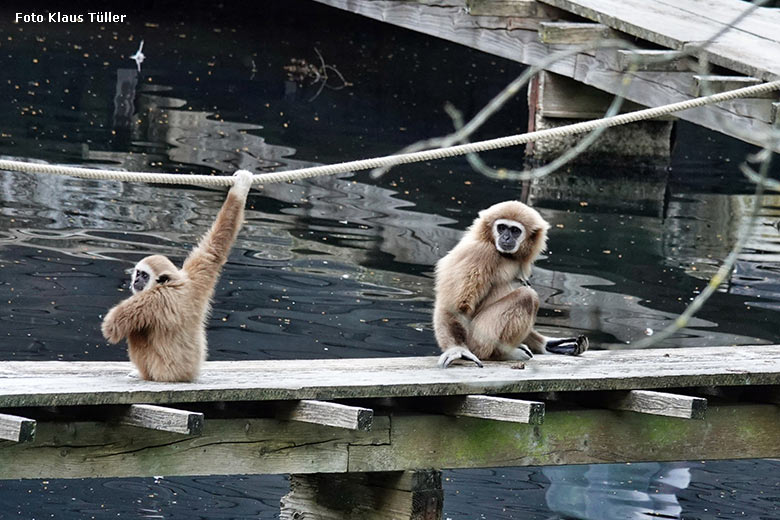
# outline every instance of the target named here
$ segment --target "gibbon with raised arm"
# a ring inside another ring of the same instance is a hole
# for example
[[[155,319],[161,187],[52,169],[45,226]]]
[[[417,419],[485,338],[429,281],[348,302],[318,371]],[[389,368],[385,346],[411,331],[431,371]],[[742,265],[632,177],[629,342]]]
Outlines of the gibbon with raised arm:
[[[180,270],[169,259],[161,255],[155,255],[144,258],[133,269],[131,284],[132,296],[113,307],[104,318],[101,332],[110,343],[117,343],[127,337],[129,357],[143,379],[157,381],[191,381],[196,378],[207,354],[206,324],[216,283],[243,222],[245,202],[252,183],[252,173],[240,170],[212,227],[188,256]]]
[[[460,241],[436,266],[434,328],[436,339],[443,352],[439,359],[439,366],[446,369],[456,358],[469,360],[482,367],[481,359],[508,360],[528,360],[536,353],[578,355],[588,349],[588,339],[584,336],[573,338],[547,338],[533,329],[539,305],[538,295],[527,283],[533,262],[546,246],[548,224],[537,211],[518,201],[504,201],[482,211]]]

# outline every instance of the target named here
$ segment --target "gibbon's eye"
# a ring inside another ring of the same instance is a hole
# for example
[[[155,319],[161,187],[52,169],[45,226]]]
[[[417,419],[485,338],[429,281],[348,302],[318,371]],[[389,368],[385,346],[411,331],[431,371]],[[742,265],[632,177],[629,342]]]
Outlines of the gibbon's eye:
[[[144,271],[140,270],[136,270],[136,279],[140,279],[146,281],[149,279],[149,274]]]
[[[508,227],[504,224],[498,224],[496,228],[499,233],[503,233],[507,228]]]
[[[520,236],[521,232],[521,230],[519,227],[513,226],[510,229],[510,231],[513,237],[517,237]]]
[[[158,277],[156,281],[158,284],[162,284],[168,282],[170,279],[168,275],[162,275]]]

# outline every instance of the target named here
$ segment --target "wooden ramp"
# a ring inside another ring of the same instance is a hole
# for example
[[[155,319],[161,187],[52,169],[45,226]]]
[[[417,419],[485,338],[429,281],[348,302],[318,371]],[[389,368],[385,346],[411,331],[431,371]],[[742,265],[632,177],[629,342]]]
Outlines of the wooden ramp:
[[[632,56],[640,56],[644,62],[640,69],[630,75],[632,80],[625,97],[640,105],[652,107],[687,100],[707,92],[716,92],[780,78],[780,8],[759,8],[703,48],[701,44],[722,31],[751,5],[738,0],[495,0],[314,0],[331,6],[458,43],[528,65],[542,65],[553,53],[608,38],[619,38],[635,43],[639,52],[605,49],[583,52],[545,66],[546,70],[611,94],[619,92]],[[778,121],[779,95],[774,93],[759,99],[740,100],[678,113],[681,118],[754,144]],[[593,106],[584,106],[580,116],[574,104],[561,113],[555,105],[572,97],[568,94],[549,101],[551,117],[594,118]],[[704,57],[715,68],[706,75],[696,71],[688,60],[672,59],[674,51],[684,51],[694,58]],[[606,105],[600,103],[595,114],[602,114]]]

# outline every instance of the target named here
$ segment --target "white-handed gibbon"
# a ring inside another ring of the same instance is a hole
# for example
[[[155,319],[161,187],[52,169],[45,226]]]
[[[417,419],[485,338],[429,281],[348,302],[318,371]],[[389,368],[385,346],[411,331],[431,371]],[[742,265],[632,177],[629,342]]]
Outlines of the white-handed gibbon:
[[[533,329],[539,305],[538,295],[527,283],[533,262],[546,246],[548,224],[537,211],[518,201],[504,201],[482,211],[457,245],[437,263],[435,273],[435,287],[434,330],[438,344],[443,351],[439,359],[439,366],[446,369],[456,358],[469,360],[482,367],[481,359],[508,360],[528,360],[536,353],[579,355],[589,347],[586,336],[567,338],[551,338],[543,336]]]
[[[129,357],[143,379],[155,381],[191,381],[195,379],[207,355],[206,324],[216,283],[243,222],[245,202],[252,183],[252,174],[244,169],[235,173],[236,178],[214,223],[186,259],[179,270],[166,256],[156,255],[145,257],[134,268],[131,281],[133,295],[112,308],[102,321],[102,334],[111,343],[116,343],[127,337]]]

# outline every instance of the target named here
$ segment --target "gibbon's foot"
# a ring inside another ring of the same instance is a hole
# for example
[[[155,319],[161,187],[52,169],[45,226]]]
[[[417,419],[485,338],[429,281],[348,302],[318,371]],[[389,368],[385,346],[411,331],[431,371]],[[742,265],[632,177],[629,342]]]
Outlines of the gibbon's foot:
[[[546,350],[551,353],[556,354],[578,356],[589,349],[589,341],[587,337],[583,335],[581,335],[576,338],[564,338],[549,340],[545,345]]]
[[[438,359],[438,366],[441,368],[448,368],[452,362],[458,359],[463,359],[474,362],[478,367],[483,368],[482,362],[470,351],[464,347],[453,347],[443,352]]]
[[[501,359],[506,360],[511,360],[526,361],[532,359],[534,356],[530,349],[524,344],[521,344],[514,348],[508,351],[501,351]]]
[[[126,376],[132,379],[141,379],[139,371],[135,369],[131,370]]]

